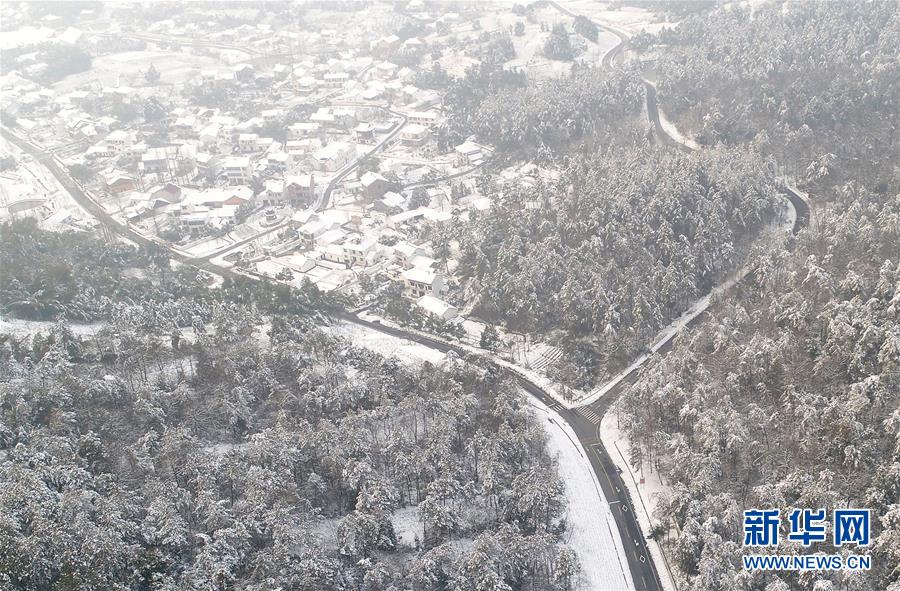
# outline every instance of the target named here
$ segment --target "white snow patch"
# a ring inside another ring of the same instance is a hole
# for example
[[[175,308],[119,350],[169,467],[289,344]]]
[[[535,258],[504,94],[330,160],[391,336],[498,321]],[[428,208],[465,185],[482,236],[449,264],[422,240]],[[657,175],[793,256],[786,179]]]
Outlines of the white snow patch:
[[[658,108],[658,112],[661,126],[665,133],[681,144],[693,150],[699,150],[700,148],[699,144],[691,137],[686,136],[679,131],[675,124],[670,121],[662,110]]]
[[[214,455],[224,455],[232,451],[246,449],[252,444],[249,442],[245,442],[243,443],[221,443],[208,445],[203,448],[206,451]]]
[[[424,539],[424,526],[421,520],[418,506],[410,506],[397,509],[391,514],[391,519],[399,546],[414,548],[416,547],[416,537],[421,543]]]
[[[329,333],[346,338],[354,345],[367,348],[386,357],[394,357],[411,366],[418,366],[425,362],[435,365],[442,365],[446,360],[446,354],[436,350],[409,340],[385,334],[369,328],[348,322],[343,321],[324,329]]]
[[[652,10],[634,6],[624,6],[618,5],[614,7],[608,3],[603,3],[592,0],[571,0],[560,3],[566,8],[577,14],[581,14],[601,24],[614,27],[632,34],[638,33],[643,30],[649,33],[655,33],[664,28],[676,26],[677,22],[666,22],[663,17]]]
[[[46,335],[52,332],[57,323],[54,321],[36,321],[5,317],[0,317],[0,333],[12,335],[21,338],[32,336],[39,333]],[[85,324],[75,324],[67,322],[65,324],[72,332],[75,336],[92,336],[101,330],[106,324],[101,322]]]

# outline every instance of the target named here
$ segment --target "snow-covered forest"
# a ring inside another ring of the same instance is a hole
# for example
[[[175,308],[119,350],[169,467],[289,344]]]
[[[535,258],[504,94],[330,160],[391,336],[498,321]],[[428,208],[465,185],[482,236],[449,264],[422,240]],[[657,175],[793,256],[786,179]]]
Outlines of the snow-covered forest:
[[[881,520],[873,524],[873,549],[878,567],[865,574],[831,577],[839,589],[885,589],[897,581],[900,557],[900,296],[900,200],[884,198],[864,189],[838,191],[833,204],[799,240],[794,252],[768,252],[757,257],[754,274],[734,301],[722,302],[713,317],[679,341],[674,350],[655,362],[637,384],[624,395],[615,408],[632,441],[631,461],[655,466],[672,481],[672,492],[661,505],[659,519],[671,526],[671,547],[679,567],[698,590],[733,588],[748,576],[737,567],[742,509],[755,506],[869,507]],[[801,585],[802,578],[784,577],[786,584]]]
[[[679,128],[693,134],[704,144],[750,142],[777,160],[792,176],[813,184],[875,178],[883,192],[896,178],[898,116],[900,100],[897,53],[900,45],[900,16],[895,2],[810,2],[764,3],[750,7],[727,7],[690,17],[655,36],[643,36],[638,47],[657,57],[658,86],[663,107],[674,116]]]
[[[748,150],[722,150],[688,154],[647,146],[573,159],[559,181],[524,191],[504,191],[495,210],[467,227],[460,273],[470,278],[477,295],[477,312],[489,320],[501,320],[512,329],[524,331],[566,331],[561,341],[568,354],[557,373],[573,387],[585,387],[622,369],[653,335],[738,264],[747,243],[782,206],[774,179],[758,156]],[[529,210],[526,202],[543,205]]]
[[[900,591],[900,3],[896,0],[543,0],[531,3],[418,1],[106,2],[2,2],[0,161],[0,591]],[[799,543],[791,510],[870,510],[872,544]],[[767,557],[871,557],[870,568],[763,570],[741,560],[756,551]],[[777,510],[773,544],[749,543],[747,510]]]
[[[4,337],[0,365],[0,450],[0,541],[3,583],[14,588],[135,588],[152,583],[156,589],[391,588],[438,589],[444,584],[473,591],[506,580],[525,586],[571,589],[579,567],[572,550],[561,546],[562,487],[546,449],[545,438],[513,386],[488,369],[460,362],[444,370],[427,365],[416,371],[325,333],[307,316],[262,313],[257,305],[193,299],[192,324],[179,328],[178,317],[164,306],[118,302],[94,336],[76,337],[65,323],[31,338]],[[28,246],[51,256],[63,256],[58,236],[27,228]],[[85,266],[102,241],[83,239],[67,260]],[[94,262],[97,276],[116,276],[122,270]],[[22,245],[4,240],[4,256]],[[21,234],[6,226],[4,237]]]
[[[3,281],[0,285],[0,304],[11,316],[32,320],[63,319],[78,322],[109,320],[122,307],[139,306],[152,315],[161,326],[167,321],[173,329],[185,328],[209,319],[208,302],[255,303],[262,312],[316,315],[337,310],[343,301],[338,295],[323,293],[307,283],[297,288],[282,284],[267,284],[238,276],[225,278],[223,285],[211,289],[212,276],[191,266],[177,264],[160,248],[137,247],[126,243],[108,243],[90,234],[81,232],[58,233],[40,230],[32,218],[5,225],[0,236],[0,266],[3,270]]]
[[[545,81],[534,81],[490,65],[469,69],[464,77],[453,82],[446,91],[444,100],[452,110],[453,116],[449,128],[451,138],[464,138],[473,134],[483,141],[497,145],[506,156],[521,155],[544,158],[573,149],[586,142],[593,145],[606,146],[629,136],[628,123],[637,119],[643,100],[643,91],[639,75],[633,68],[612,71],[594,67],[576,67],[567,76]]]
[[[897,56],[899,15],[896,2],[826,3],[799,2],[746,9],[719,9],[651,38],[650,47],[659,50],[660,104],[702,143],[751,144],[772,155],[809,192],[815,206],[809,227],[799,234],[791,250],[763,250],[752,256],[753,271],[732,299],[719,302],[710,318],[678,340],[672,351],[658,358],[612,409],[630,436],[632,463],[660,470],[672,486],[658,506],[659,536],[670,549],[679,572],[692,589],[897,589],[900,582],[900,279],[900,204],[897,174]],[[749,573],[739,569],[741,511],[755,507],[867,507],[873,513],[873,569],[862,573]]]

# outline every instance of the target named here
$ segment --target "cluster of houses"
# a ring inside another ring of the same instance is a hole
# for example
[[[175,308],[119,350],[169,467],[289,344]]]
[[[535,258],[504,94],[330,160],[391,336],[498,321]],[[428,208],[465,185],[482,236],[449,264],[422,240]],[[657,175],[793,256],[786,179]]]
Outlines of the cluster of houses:
[[[433,258],[428,243],[418,244],[402,238],[402,232],[376,232],[364,226],[360,217],[346,210],[329,209],[319,213],[307,211],[294,213],[290,225],[296,229],[296,238],[288,243],[273,243],[253,266],[256,272],[273,278],[285,276],[286,269],[295,283],[307,278],[321,289],[329,291],[357,282],[363,273],[373,277],[376,273],[402,283],[408,295],[430,314],[435,314],[445,321],[457,318],[457,309],[443,300],[449,289],[444,263]]]
[[[442,300],[449,290],[447,261],[436,261],[428,244],[414,238],[423,224],[444,224],[490,207],[490,200],[469,190],[463,198],[451,198],[448,188],[427,181],[435,177],[456,177],[486,162],[491,149],[469,141],[438,154],[436,139],[444,118],[439,93],[415,86],[416,68],[393,63],[392,56],[426,55],[429,47],[424,38],[386,35],[370,41],[358,32],[322,29],[303,33],[268,25],[240,25],[211,32],[196,23],[171,20],[156,21],[137,33],[152,46],[156,38],[171,50],[179,39],[203,38],[207,56],[232,43],[260,54],[281,56],[273,66],[249,61],[201,68],[181,85],[150,86],[137,71],[116,80],[93,81],[76,88],[46,89],[15,69],[2,78],[4,107],[35,142],[48,145],[65,164],[83,166],[94,173],[93,178],[76,178],[111,213],[139,230],[166,236],[184,248],[204,239],[218,239],[240,227],[250,237],[256,229],[261,237],[240,253],[258,273],[309,279],[325,290],[351,287],[364,274],[385,276],[400,282],[425,311],[448,320],[457,310]],[[201,106],[192,97],[212,95],[221,91],[238,98],[238,107]],[[300,44],[316,49],[296,59],[282,48]],[[377,153],[377,160],[358,171],[353,170],[365,155]],[[113,30],[127,37],[131,25],[113,24]],[[425,6],[414,1],[406,10],[425,11]],[[279,232],[260,231],[277,223]],[[413,200],[416,185],[425,193]],[[159,106],[151,118],[150,102]]]

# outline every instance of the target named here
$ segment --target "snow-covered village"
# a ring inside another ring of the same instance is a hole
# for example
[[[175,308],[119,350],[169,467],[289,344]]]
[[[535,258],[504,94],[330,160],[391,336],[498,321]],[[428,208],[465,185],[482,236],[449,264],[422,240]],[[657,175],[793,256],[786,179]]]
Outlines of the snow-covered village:
[[[487,591],[537,590],[804,591],[900,589],[900,262],[898,5],[891,1],[743,0],[491,1],[424,0],[146,1],[25,1],[0,3],[0,589]],[[840,568],[792,568],[815,555],[834,559]]]

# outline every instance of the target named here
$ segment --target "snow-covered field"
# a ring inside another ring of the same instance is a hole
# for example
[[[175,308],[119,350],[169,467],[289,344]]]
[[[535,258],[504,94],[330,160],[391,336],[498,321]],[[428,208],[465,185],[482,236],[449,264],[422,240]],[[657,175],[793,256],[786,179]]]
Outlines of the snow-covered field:
[[[677,127],[665,114],[662,109],[657,107],[661,126],[664,132],[676,141],[692,150],[698,150],[701,148],[694,138],[681,132]],[[651,82],[655,89],[655,83]],[[646,113],[646,105],[644,109]]]
[[[179,84],[198,74],[201,69],[225,70],[225,64],[216,59],[187,52],[159,51],[130,51],[101,56],[94,59],[90,70],[69,76],[53,85],[54,91],[67,92],[92,83],[99,82],[105,86],[114,86],[121,85],[144,86],[144,74],[151,64],[161,73],[160,84]]]
[[[600,424],[601,440],[610,457],[622,473],[622,479],[628,490],[641,528],[647,541],[647,545],[657,569],[663,587],[666,591],[675,589],[670,572],[664,559],[661,545],[648,537],[653,524],[657,522],[652,517],[662,495],[670,491],[670,488],[658,472],[654,472],[651,465],[643,472],[632,467],[626,459],[630,445],[628,439],[618,428],[616,414],[612,412],[607,412]]]
[[[670,136],[680,143],[694,150],[699,150],[700,146],[693,138],[683,135],[674,124],[667,118],[662,110],[659,110],[660,123],[664,131]]]
[[[529,76],[537,79],[546,78],[555,78],[570,71],[573,62],[548,59],[542,53],[553,24],[560,23],[565,25],[568,31],[572,34],[572,19],[549,7],[545,7],[535,10],[537,23],[527,23],[524,35],[511,37],[516,51],[516,63],[521,65]],[[546,23],[546,31],[542,32],[538,23]]]
[[[35,321],[4,317],[0,317],[0,334],[10,334],[20,338],[31,336],[40,333],[47,335],[53,330],[57,323],[53,321]],[[66,323],[73,334],[81,336],[89,336],[95,334],[101,330],[106,324],[98,322],[96,323],[82,324]]]
[[[446,355],[441,352],[408,340],[389,335],[358,325],[347,322],[340,322],[326,329],[326,330],[336,335],[345,337],[356,346],[367,348],[387,357],[394,357],[409,365],[418,365],[424,362],[428,362],[435,365],[442,365],[446,360]]]
[[[442,68],[447,71],[450,75],[460,77],[464,76],[467,69],[472,66],[480,63],[479,60],[467,56],[460,50],[455,52],[448,52],[438,60]]]
[[[609,4],[597,2],[593,0],[563,0],[558,3],[566,8],[576,13],[581,14],[596,22],[617,28],[632,34],[638,33],[643,30],[649,33],[655,33],[666,27],[673,27],[678,23],[666,22],[663,18],[652,11],[644,8],[633,6],[621,6],[614,8]]]
[[[417,539],[421,543],[424,539],[424,527],[420,517],[419,508],[416,506],[397,508],[391,515],[391,519],[397,539],[398,545],[404,547],[415,548]]]
[[[190,256],[199,257],[207,256],[220,250],[225,247],[232,246],[235,242],[225,237],[208,237],[178,249]]]

